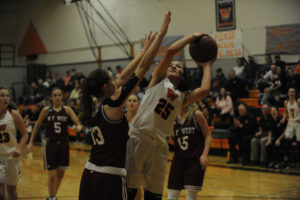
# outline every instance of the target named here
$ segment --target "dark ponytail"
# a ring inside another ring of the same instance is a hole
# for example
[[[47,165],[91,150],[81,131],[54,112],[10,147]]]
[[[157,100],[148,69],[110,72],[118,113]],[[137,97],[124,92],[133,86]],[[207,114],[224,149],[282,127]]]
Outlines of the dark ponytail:
[[[97,69],[93,71],[92,71],[84,82],[83,85],[82,89],[81,106],[82,112],[79,117],[80,121],[84,124],[86,120],[90,118],[94,109],[93,97],[100,98],[103,96],[103,85],[108,82],[110,78],[107,72],[101,69]]]

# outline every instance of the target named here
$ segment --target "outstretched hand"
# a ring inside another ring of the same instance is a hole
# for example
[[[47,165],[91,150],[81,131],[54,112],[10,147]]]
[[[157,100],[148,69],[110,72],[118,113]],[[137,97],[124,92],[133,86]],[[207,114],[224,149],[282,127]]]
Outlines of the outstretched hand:
[[[150,46],[154,40],[157,34],[157,31],[152,37],[152,31],[149,31],[151,32],[147,35],[145,35],[144,46],[144,51],[146,51]]]
[[[167,32],[169,23],[171,22],[171,13],[169,10],[168,13],[165,15],[163,23],[160,30],[160,34],[165,35]]]

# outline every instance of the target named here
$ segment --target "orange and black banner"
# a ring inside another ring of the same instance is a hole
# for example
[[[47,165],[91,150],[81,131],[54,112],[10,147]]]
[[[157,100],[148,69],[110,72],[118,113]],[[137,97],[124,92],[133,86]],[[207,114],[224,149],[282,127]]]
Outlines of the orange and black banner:
[[[231,30],[236,28],[236,24],[235,7],[235,0],[216,0],[216,21],[217,31]]]

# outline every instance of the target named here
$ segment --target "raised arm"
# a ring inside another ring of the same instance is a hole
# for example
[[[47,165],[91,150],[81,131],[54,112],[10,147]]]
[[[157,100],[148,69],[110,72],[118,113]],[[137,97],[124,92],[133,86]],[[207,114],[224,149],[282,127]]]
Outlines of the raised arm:
[[[156,35],[156,32],[152,37],[152,31],[148,34],[150,35],[145,35],[145,43],[143,48],[138,54],[127,66],[123,71],[120,76],[116,79],[117,88],[118,88],[124,85],[129,79],[133,73],[136,69],[138,65],[153,41]]]
[[[162,80],[165,76],[168,68],[174,56],[180,51],[188,44],[200,37],[204,35],[206,35],[202,33],[194,33],[179,40],[172,44],[167,50],[167,51],[153,72],[151,81],[150,82],[148,88],[150,88],[155,85]]]
[[[168,30],[169,23],[171,22],[171,13],[170,11],[165,15],[164,20],[159,33],[158,35],[152,43],[139,64],[139,66],[137,70],[136,69],[136,74],[139,78],[141,80],[143,76],[144,78],[145,73],[149,70],[153,62],[155,56],[162,42],[162,41],[166,34]]]
[[[27,146],[27,151],[29,152],[31,150],[33,143],[35,137],[40,127],[47,115],[47,114],[49,107],[47,106],[43,108],[40,114],[38,119],[35,124],[30,138],[29,142]]]
[[[201,100],[204,96],[208,95],[209,92],[211,87],[211,66],[214,62],[216,60],[211,60],[205,63],[196,63],[203,67],[203,76],[202,81],[200,87],[197,88],[193,90],[192,91],[191,93],[187,94],[184,106],[188,105],[196,101],[197,101]]]

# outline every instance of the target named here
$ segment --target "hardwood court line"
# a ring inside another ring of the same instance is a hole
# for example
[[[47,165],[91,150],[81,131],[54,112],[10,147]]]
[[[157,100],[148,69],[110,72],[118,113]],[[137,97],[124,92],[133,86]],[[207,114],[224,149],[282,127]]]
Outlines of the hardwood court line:
[[[299,191],[300,189],[300,187],[295,187],[295,188],[288,190],[281,191],[279,192],[271,193],[271,195],[276,195],[289,192],[295,191]],[[300,197],[299,198],[300,200]]]
[[[262,172],[266,173],[270,173],[286,175],[295,176],[300,176],[300,174],[299,173],[291,172],[286,172],[282,170],[275,171],[273,170],[263,169],[253,168],[238,166],[230,166],[215,164],[209,164],[208,167],[210,166],[215,167],[225,168],[236,169],[248,171]]]

